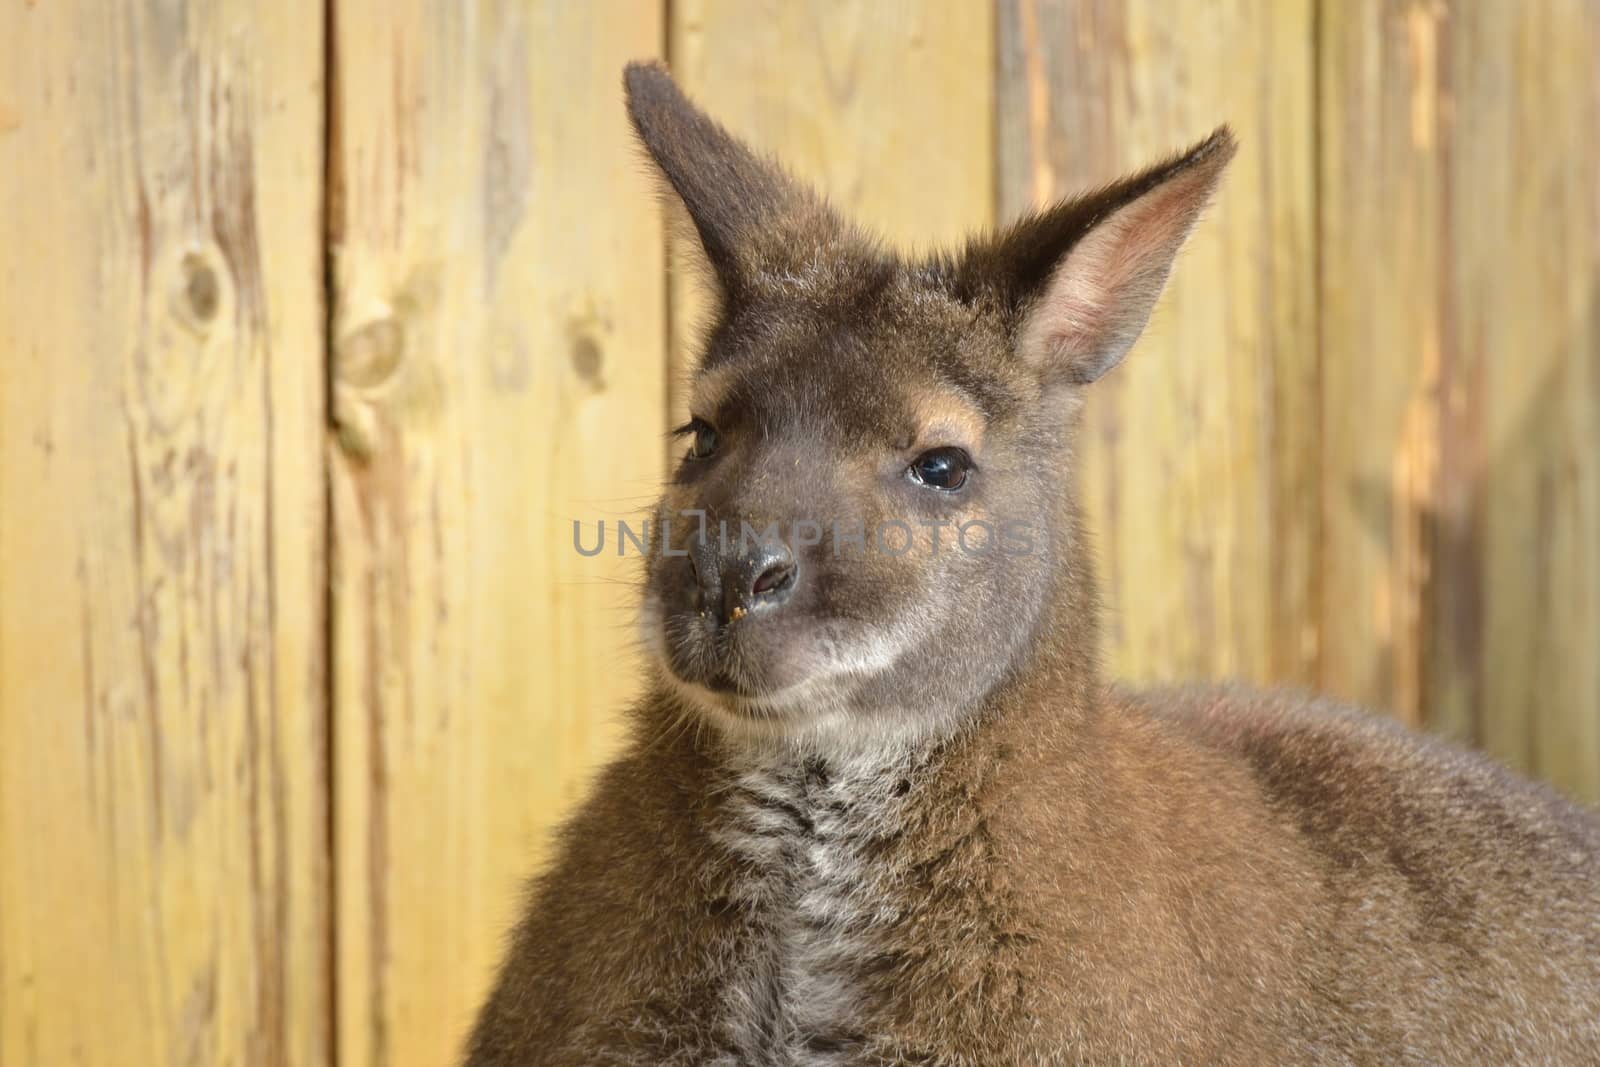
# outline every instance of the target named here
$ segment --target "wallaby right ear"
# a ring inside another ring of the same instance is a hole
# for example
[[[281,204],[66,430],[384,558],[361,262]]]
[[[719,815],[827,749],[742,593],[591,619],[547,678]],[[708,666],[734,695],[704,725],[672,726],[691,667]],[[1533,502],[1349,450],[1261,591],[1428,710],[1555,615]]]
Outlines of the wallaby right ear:
[[[787,217],[803,215],[815,218],[829,215],[826,209],[810,192],[775,165],[761,158],[697,107],[680,90],[665,69],[657,63],[635,62],[625,67],[624,80],[629,115],[639,137],[683,203],[697,231],[710,264],[725,291],[736,291],[742,278],[760,267],[763,232]]]
[[[1018,355],[1048,380],[1080,385],[1094,381],[1118,363],[1143,330],[1170,273],[1175,256],[1216,189],[1224,169],[1237,149],[1231,132],[1224,126],[1189,150],[1082,198],[1063,201],[1017,223],[1005,232],[968,250],[965,285],[985,284],[998,289],[1009,306],[1021,312],[1015,341]]]

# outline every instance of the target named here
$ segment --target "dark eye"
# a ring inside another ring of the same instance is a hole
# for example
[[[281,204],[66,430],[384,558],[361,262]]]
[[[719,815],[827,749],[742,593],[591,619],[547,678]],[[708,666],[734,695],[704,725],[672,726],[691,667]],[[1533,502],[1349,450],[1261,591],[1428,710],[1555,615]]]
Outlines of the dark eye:
[[[942,447],[923,453],[908,467],[908,474],[917,482],[928,487],[946,491],[954,491],[963,485],[972,467],[970,459],[964,451],[955,447]]]
[[[692,460],[704,460],[713,457],[718,445],[718,434],[714,427],[702,419],[695,417],[686,424],[673,431],[674,436],[687,436],[692,438],[688,456]]]

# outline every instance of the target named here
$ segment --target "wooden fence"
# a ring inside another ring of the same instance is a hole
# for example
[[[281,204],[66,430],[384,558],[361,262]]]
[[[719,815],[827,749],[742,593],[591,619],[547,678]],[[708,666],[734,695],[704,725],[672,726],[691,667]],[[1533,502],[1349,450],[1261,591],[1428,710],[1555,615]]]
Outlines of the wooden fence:
[[[1225,675],[1313,684],[1464,739],[1589,800],[1600,786],[1600,3],[1334,0],[928,0],[922,3],[564,0],[2,0],[0,41],[0,1064],[440,1064],[457,1048],[549,828],[611,746],[635,675],[626,566],[573,553],[570,520],[626,515],[647,501],[665,466],[664,438],[695,294],[669,280],[667,235],[618,101],[622,62],[658,54],[719,115],[898,241],[939,241],[1114,175],[1231,120],[1244,146],[1219,202],[1186,254],[1147,339],[1096,394],[1084,463],[1110,596],[1113,664],[1133,678]]]

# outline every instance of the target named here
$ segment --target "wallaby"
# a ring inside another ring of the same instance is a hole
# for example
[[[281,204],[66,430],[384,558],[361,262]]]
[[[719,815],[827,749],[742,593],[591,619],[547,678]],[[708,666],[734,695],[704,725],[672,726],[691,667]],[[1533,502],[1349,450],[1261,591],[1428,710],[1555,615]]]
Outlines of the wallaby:
[[[943,255],[900,258],[696,109],[660,66],[631,64],[624,76],[636,133],[688,214],[718,299],[692,389],[686,448],[655,516],[641,621],[654,662],[628,745],[565,828],[470,1041],[470,1065],[813,1065],[1600,1063],[1600,825],[1593,814],[1468,752],[1320,698],[1223,687],[1134,692],[1107,685],[1098,669],[1097,595],[1073,484],[1075,431],[1088,385],[1116,366],[1144,327],[1177,253],[1236,149],[1225,127],[1183,154]]]

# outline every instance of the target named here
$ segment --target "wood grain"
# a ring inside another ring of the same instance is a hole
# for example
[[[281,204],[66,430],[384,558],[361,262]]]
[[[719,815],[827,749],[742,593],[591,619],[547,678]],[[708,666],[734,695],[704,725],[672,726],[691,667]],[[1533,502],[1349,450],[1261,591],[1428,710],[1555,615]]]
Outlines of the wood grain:
[[[321,238],[322,7],[299,0],[110,5],[68,1],[0,5],[0,1062],[9,1065],[326,1064],[329,1051],[323,556]]]
[[[342,0],[336,8],[332,234],[335,268],[334,588],[339,1062],[381,1067],[452,1062],[483,994],[519,901],[519,885],[541,860],[552,828],[611,746],[636,676],[629,559],[580,557],[573,547],[572,520],[613,522],[648,503],[663,474],[665,395],[664,239],[654,192],[631,142],[619,91],[624,61],[660,54],[660,4],[619,0],[599,4]]]
[[[1321,25],[1322,342],[1324,366],[1325,686],[1463,739],[1587,799],[1600,798],[1600,488],[1600,83],[1600,7],[1576,2],[1523,5],[1364,2],[1324,6]]]
[[[1140,679],[1239,676],[1260,681],[1308,681],[1315,678],[1318,481],[1313,183],[1312,5],[1308,2],[1181,5],[1157,1],[1008,0],[1000,5],[998,171],[1002,219],[1118,177],[1198,140],[1221,122],[1231,123],[1242,145],[1214,207],[1181,257],[1149,330],[1122,365],[1090,393],[1080,478],[1099,546],[1101,579],[1107,594],[1110,667],[1120,676]]]
[[[992,13],[985,4],[954,0],[872,3],[843,0],[678,0],[671,7],[669,57],[674,74],[689,93],[727,127],[825,193],[836,206],[907,250],[956,240],[993,221],[994,42]],[[688,257],[699,252],[675,241],[672,303],[675,385],[694,360],[707,305]],[[674,418],[688,415],[675,396]]]

